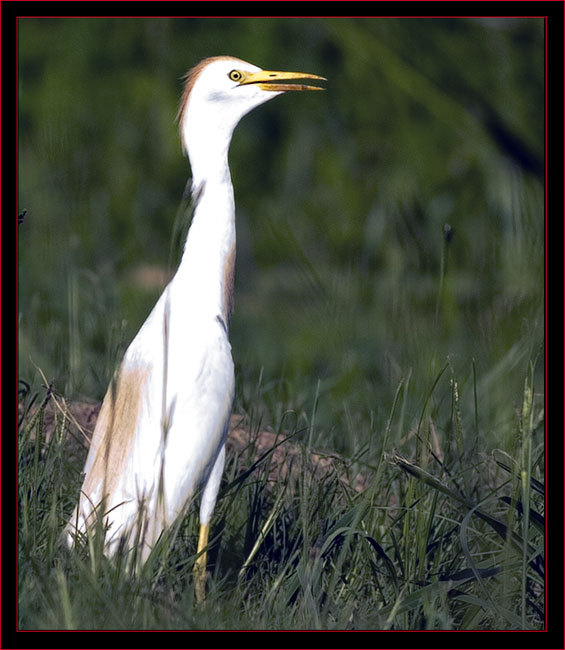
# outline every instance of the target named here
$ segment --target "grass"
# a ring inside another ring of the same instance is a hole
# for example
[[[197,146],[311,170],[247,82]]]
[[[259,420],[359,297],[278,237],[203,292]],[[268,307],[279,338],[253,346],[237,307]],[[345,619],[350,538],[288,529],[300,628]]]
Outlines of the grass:
[[[361,448],[353,458],[343,459],[343,471],[330,471],[314,477],[308,445],[315,422],[315,402],[308,413],[284,414],[275,424],[283,449],[301,439],[296,471],[273,482],[270,470],[271,453],[262,454],[252,466],[253,446],[229,454],[210,539],[208,597],[202,608],[195,604],[192,573],[198,528],[196,508],[192,507],[173,533],[167,536],[140,573],[133,573],[123,556],[108,562],[96,535],[80,548],[69,552],[61,543],[60,534],[78,495],[84,450],[69,434],[68,412],[61,397],[51,390],[35,396],[35,407],[25,412],[20,430],[20,491],[19,624],[21,629],[540,629],[543,625],[543,409],[534,384],[533,365],[525,378],[522,404],[513,424],[516,444],[512,452],[494,451],[490,456],[463,442],[476,427],[477,414],[462,407],[460,381],[448,363],[437,376],[401,454],[390,446],[392,432],[403,417],[409,395],[406,383],[399,385],[380,445],[375,449]],[[445,383],[451,395],[437,411],[429,406]],[[357,492],[342,476],[366,475],[366,489]],[[251,430],[260,426],[256,413],[247,412],[245,425]],[[47,437],[45,424],[47,409],[54,409],[55,421]],[[23,399],[24,409],[33,400],[30,392]]]

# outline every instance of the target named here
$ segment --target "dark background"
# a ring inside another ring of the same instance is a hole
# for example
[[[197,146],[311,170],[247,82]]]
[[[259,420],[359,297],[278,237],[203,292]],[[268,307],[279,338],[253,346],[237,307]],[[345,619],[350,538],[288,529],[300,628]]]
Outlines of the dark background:
[[[185,71],[207,55],[231,54],[266,68],[312,72],[328,77],[326,93],[281,96],[243,119],[233,138],[230,161],[236,196],[238,236],[235,307],[231,335],[238,380],[237,410],[254,409],[272,423],[288,410],[316,417],[318,441],[350,453],[371,431],[384,427],[400,381],[409,395],[403,428],[416,418],[437,375],[448,362],[461,383],[462,398],[474,403],[474,383],[485,447],[511,443],[526,372],[534,363],[538,390],[543,390],[544,272],[544,18],[129,18],[107,17],[43,18],[21,17],[18,24],[18,207],[28,211],[19,231],[19,374],[34,387],[43,381],[38,369],[69,399],[100,400],[116,364],[174,270],[189,217],[183,194],[189,175],[188,161],[182,156],[175,118]]]

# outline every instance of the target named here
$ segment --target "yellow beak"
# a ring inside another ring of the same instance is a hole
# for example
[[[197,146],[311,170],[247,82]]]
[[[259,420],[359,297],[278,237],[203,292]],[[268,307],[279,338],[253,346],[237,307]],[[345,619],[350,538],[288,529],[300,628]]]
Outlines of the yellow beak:
[[[325,81],[326,78],[316,75],[307,73],[272,71],[262,70],[255,73],[248,73],[246,72],[239,85],[243,85],[254,84],[263,90],[270,91],[294,91],[317,90],[326,90],[322,87],[303,84],[289,83],[281,83],[281,81],[290,81],[300,79],[312,79]]]

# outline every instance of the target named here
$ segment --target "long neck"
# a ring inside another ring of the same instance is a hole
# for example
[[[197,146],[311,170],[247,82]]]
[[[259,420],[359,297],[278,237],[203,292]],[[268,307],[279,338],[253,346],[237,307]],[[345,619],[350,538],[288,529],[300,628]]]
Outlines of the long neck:
[[[194,147],[189,147],[189,156],[193,173],[193,194],[195,205],[193,220],[187,236],[184,251],[177,274],[181,283],[181,287],[190,293],[187,297],[194,305],[194,317],[221,318],[227,331],[229,324],[232,306],[235,260],[235,245],[236,239],[234,195],[227,160],[229,140],[225,146],[213,150],[208,148],[205,153]]]

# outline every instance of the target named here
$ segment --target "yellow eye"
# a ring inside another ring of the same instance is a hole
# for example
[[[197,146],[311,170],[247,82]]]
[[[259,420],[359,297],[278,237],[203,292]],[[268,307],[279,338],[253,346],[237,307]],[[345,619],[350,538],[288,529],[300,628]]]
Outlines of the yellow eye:
[[[232,70],[228,75],[231,81],[237,82],[241,81],[242,77],[242,73],[240,71],[236,70]]]

